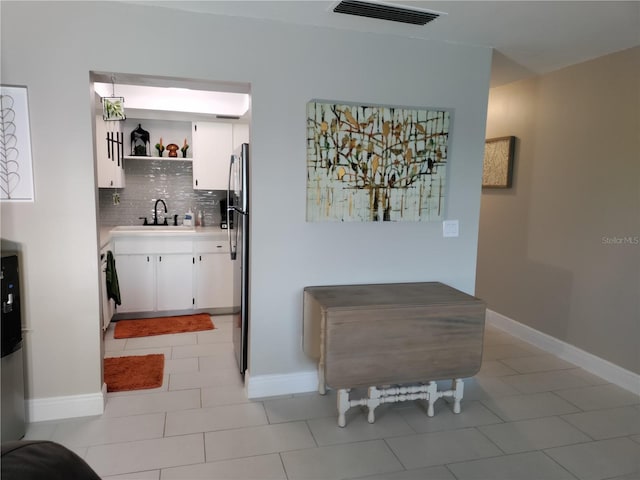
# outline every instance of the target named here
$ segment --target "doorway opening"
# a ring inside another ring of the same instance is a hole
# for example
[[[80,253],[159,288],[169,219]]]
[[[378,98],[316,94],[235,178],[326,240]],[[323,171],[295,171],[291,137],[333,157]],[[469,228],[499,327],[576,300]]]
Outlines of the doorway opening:
[[[241,310],[235,291],[235,267],[229,254],[226,205],[230,155],[242,145],[249,142],[251,118],[251,92],[249,83],[203,80],[105,72],[90,72],[90,89],[92,96],[92,126],[96,175],[96,214],[99,229],[97,255],[105,263],[110,251],[115,260],[120,293],[120,303],[117,308],[107,286],[104,263],[100,269],[102,329],[108,332],[112,320],[171,316],[205,312],[211,314],[218,334],[228,329],[230,342],[233,323],[230,316]],[[109,355],[103,342],[101,356]],[[141,236],[145,241],[135,243]]]

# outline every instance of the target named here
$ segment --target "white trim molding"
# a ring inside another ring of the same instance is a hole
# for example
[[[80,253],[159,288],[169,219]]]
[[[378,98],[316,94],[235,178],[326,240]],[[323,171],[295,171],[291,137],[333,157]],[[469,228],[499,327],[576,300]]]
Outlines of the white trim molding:
[[[26,401],[26,419],[28,423],[52,420],[59,420],[69,418],[102,415],[105,409],[106,397],[106,386],[104,383],[101,392],[97,393],[55,397],[28,399]]]
[[[318,387],[318,375],[317,371],[310,371],[284,374],[262,375],[251,377],[249,370],[245,374],[245,386],[247,397],[251,399],[308,392],[317,391]]]
[[[494,311],[487,309],[486,316],[486,322],[491,325],[510,334],[511,335],[550,353],[608,381],[635,394],[640,396],[640,375],[630,371],[556,338],[525,325]]]

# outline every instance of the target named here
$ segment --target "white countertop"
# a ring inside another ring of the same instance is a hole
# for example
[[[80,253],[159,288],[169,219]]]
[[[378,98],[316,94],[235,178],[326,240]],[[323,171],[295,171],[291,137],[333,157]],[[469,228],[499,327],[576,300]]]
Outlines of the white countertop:
[[[164,236],[168,237],[195,236],[199,238],[206,238],[218,241],[227,240],[227,229],[222,229],[218,226],[208,227],[195,227],[192,229],[187,229],[180,227],[175,227],[174,231],[170,225],[160,230],[150,227],[147,229],[141,226],[128,226],[131,228],[110,226],[101,226],[99,231],[100,247],[101,249],[108,245],[111,240],[116,237],[153,237]]]

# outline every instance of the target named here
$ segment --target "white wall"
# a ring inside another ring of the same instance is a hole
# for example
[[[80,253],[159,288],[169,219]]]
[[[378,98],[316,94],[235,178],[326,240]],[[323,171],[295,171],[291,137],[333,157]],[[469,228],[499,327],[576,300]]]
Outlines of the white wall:
[[[101,384],[95,193],[90,117],[89,70],[250,82],[252,89],[252,115],[250,365],[251,378],[315,370],[301,349],[302,290],[306,285],[440,280],[472,294],[474,290],[481,170],[491,52],[485,49],[339,31],[228,17],[215,17],[119,3],[69,2],[2,2],[2,83],[28,85],[37,201],[29,205],[2,205],[2,236],[24,244],[27,282],[25,317],[32,330],[27,339],[29,397],[38,398],[98,392]],[[305,106],[313,98],[396,105],[454,108],[446,217],[460,220],[460,237],[443,239],[441,223],[353,224],[306,223]]]

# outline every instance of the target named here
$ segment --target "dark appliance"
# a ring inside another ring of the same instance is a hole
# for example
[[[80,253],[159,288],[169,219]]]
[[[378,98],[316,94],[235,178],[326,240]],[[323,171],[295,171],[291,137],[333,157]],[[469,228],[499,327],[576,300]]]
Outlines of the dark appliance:
[[[232,229],[234,228],[233,221],[233,216],[229,217],[228,212],[228,199],[220,199],[220,207],[221,221],[220,226],[223,230],[228,228]],[[230,206],[233,206],[233,198],[229,198]]]
[[[20,303],[19,272],[19,264],[17,255],[9,255],[1,257],[1,293],[2,303],[0,340],[1,346],[0,372],[1,378],[1,427],[0,438],[2,442],[21,439],[25,432],[24,375],[22,341],[22,327]]]
[[[249,191],[248,187],[249,163],[249,144],[243,143],[239,149],[230,157],[229,178],[227,194],[227,216],[230,228],[227,230],[230,247],[231,259],[234,263],[233,272],[234,311],[233,328],[233,339],[234,349],[240,371],[243,375],[247,369],[248,354],[248,342],[249,314],[248,305],[249,275]]]

